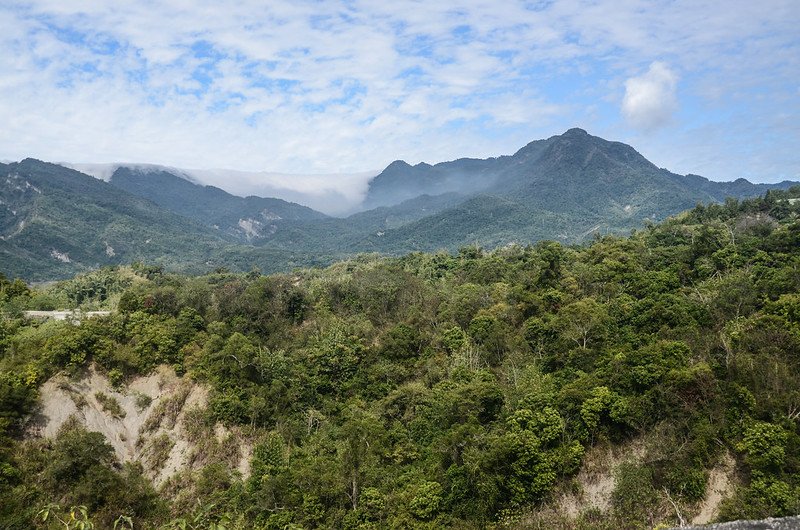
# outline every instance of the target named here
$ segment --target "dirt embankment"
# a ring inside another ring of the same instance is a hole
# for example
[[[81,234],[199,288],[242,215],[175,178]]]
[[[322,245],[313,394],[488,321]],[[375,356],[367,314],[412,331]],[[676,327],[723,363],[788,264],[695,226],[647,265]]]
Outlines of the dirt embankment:
[[[590,450],[584,459],[584,463],[575,479],[579,487],[577,491],[566,493],[559,499],[558,503],[561,510],[571,518],[577,518],[581,512],[589,510],[607,511],[611,508],[612,495],[616,486],[616,472],[624,462],[640,463],[645,456],[646,448],[642,439],[615,448],[607,447],[595,447]]]
[[[157,487],[182,471],[191,470],[220,457],[233,469],[247,476],[252,444],[241,432],[230,430],[219,424],[210,423],[204,411],[207,405],[208,389],[178,376],[169,367],[161,366],[151,375],[136,378],[121,388],[113,388],[107,377],[93,367],[80,379],[71,380],[62,375],[56,376],[44,383],[40,390],[40,408],[29,427],[29,435],[53,438],[68,420],[73,419],[90,431],[103,434],[121,462],[140,461],[148,475]]]
[[[525,516],[512,528],[558,528],[571,529],[584,527],[585,519],[610,517],[613,511],[613,496],[617,483],[617,476],[622,465],[626,463],[637,465],[645,464],[652,459],[664,459],[664,447],[660,446],[657,438],[639,438],[617,446],[599,445],[588,450],[578,474],[556,494],[553,499]],[[656,492],[658,502],[653,514],[654,520],[672,524],[679,523],[697,525],[707,524],[717,518],[722,502],[734,493],[737,477],[735,460],[729,452],[724,452],[716,465],[709,472],[704,499],[694,503],[683,502],[665,491]]]
[[[734,492],[734,487],[735,467],[736,463],[730,453],[726,452],[718,465],[710,471],[706,487],[706,495],[700,505],[697,515],[692,519],[691,524],[696,525],[705,525],[715,520],[719,514],[719,509],[722,501]]]

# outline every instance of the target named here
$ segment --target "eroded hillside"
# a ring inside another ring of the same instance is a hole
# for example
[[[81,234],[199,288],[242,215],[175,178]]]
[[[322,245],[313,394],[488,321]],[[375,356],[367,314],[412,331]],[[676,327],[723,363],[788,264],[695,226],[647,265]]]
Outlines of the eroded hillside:
[[[59,374],[45,382],[40,389],[40,407],[32,420],[28,430],[30,436],[54,439],[61,430],[78,426],[92,432],[99,432],[112,447],[118,462],[136,462],[142,465],[148,478],[158,487],[180,474],[193,471],[212,461],[224,462],[244,477],[248,476],[253,440],[244,435],[240,429],[231,430],[218,423],[211,424],[205,419],[208,402],[208,388],[179,377],[169,367],[161,366],[152,374],[135,378],[125,385],[113,387],[106,376],[98,372],[93,365],[82,377],[72,378]]]

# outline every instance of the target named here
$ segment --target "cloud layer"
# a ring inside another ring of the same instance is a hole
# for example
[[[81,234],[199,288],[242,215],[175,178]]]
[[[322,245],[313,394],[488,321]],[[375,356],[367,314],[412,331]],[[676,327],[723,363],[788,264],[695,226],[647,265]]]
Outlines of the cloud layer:
[[[487,2],[259,1],[231,2],[171,0],[162,2],[32,0],[0,6],[0,159],[37,158],[78,162],[145,162],[182,167],[325,174],[379,169],[398,157],[414,162],[510,153],[531,140],[580,126],[600,135],[633,143],[655,162],[675,170],[700,172],[716,178],[754,177],[767,180],[800,175],[800,159],[796,149],[800,111],[798,107],[800,8],[795,0],[680,2],[635,1]],[[755,124],[775,130],[775,140],[765,143]],[[330,185],[350,190],[359,185],[345,180]],[[766,150],[753,155],[742,148],[746,143]],[[678,103],[675,72],[681,73]]]

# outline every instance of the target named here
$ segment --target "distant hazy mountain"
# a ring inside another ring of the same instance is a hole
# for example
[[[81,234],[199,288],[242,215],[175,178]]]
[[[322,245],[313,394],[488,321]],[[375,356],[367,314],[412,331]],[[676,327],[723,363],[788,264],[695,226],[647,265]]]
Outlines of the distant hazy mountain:
[[[367,194],[362,205],[363,210],[383,206],[390,206],[421,195],[435,195],[454,192],[462,194],[469,194],[489,189],[510,161],[511,157],[502,157],[483,160],[466,158],[434,165],[422,163],[412,166],[401,160],[393,162],[370,182]]]
[[[0,272],[12,277],[18,276],[30,280],[54,279],[92,268],[141,260],[187,271],[202,271],[225,265],[249,267],[257,260],[267,271],[317,262],[317,257],[299,252],[262,252],[254,259],[249,248],[237,243],[235,235],[226,233],[164,208],[147,199],[133,195],[106,182],[65,167],[27,158],[19,163],[0,164]],[[188,186],[201,187],[185,181]],[[298,211],[309,210],[297,206]]]
[[[596,233],[621,233],[640,226],[646,220],[659,220],[698,204],[759,195],[772,188],[787,188],[793,183],[753,184],[743,179],[730,182],[713,182],[696,175],[678,175],[654,166],[632,147],[593,136],[578,128],[529,144],[512,155],[483,160],[463,159],[432,165],[394,162],[370,182],[361,212],[345,218],[332,218],[302,205],[275,198],[240,197],[197,182],[181,170],[152,166],[118,167],[104,175],[108,183],[61,166],[29,159],[0,166],[0,272],[29,279],[55,278],[96,266],[142,260],[159,262],[174,268],[198,271],[223,265],[240,270],[256,266],[265,272],[325,263],[359,252],[401,253],[416,250],[456,249],[469,243],[487,247],[549,239],[572,243],[584,241]]]
[[[126,167],[118,167],[108,180],[113,186],[151,201],[173,212],[189,218],[245,241],[255,240],[269,234],[273,234],[288,222],[324,219],[328,216],[309,208],[279,199],[249,196],[244,198],[229,194],[223,190],[212,186],[206,186],[191,182],[180,176],[162,169],[133,169]]]
[[[630,146],[589,135],[585,130],[574,128],[561,135],[532,142],[512,155],[482,160],[463,159],[431,165],[423,163],[411,166],[402,161],[395,161],[371,181],[364,202],[365,206],[391,205],[419,195],[449,192],[458,192],[466,195],[483,193],[536,202],[537,206],[562,209],[589,206],[601,212],[608,207],[602,202],[621,203],[623,209],[628,206],[627,214],[635,216],[634,209],[644,213],[649,209],[658,217],[660,209],[672,213],[701,201],[720,201],[729,196],[741,198],[760,194],[773,187],[784,188],[792,183],[768,184],[753,184],[743,179],[732,182],[714,182],[695,175],[681,176],[655,166]],[[587,199],[596,204],[586,205]]]
[[[312,174],[292,174],[263,171],[247,171],[227,169],[202,169],[180,168],[153,164],[131,163],[74,163],[67,162],[59,164],[109,182],[115,172],[121,168],[146,174],[168,173],[193,183],[218,187],[235,196],[244,197],[250,196],[271,197],[307,206],[329,215],[343,216],[358,211],[369,180],[380,172],[370,171],[350,173]]]
[[[589,135],[583,129],[571,129],[562,135],[530,144],[519,151],[511,158],[515,161],[500,172],[492,191],[497,194],[533,202],[536,206],[557,211],[568,211],[580,208],[609,219],[627,219],[662,218],[700,202],[723,201],[728,195],[740,198],[762,194],[771,188],[788,187],[791,183],[768,185],[751,183],[743,179],[732,182],[713,182],[698,176],[681,176],[657,167],[628,145]]]
[[[754,184],[742,179],[731,182],[714,182],[695,175],[681,176],[657,167],[628,145],[592,136],[581,129],[571,129],[561,135],[530,143],[512,155],[482,160],[464,159],[432,165],[422,164],[411,166],[400,161],[394,162],[370,183],[365,204],[390,204],[393,196],[405,198],[423,193],[457,190],[464,195],[464,202],[423,221],[384,234],[384,248],[449,248],[470,241],[485,245],[493,245],[515,241],[524,243],[534,239],[549,238],[576,243],[596,232],[620,232],[639,226],[646,219],[659,220],[703,202],[721,202],[727,197],[743,198],[760,195],[772,188],[787,189],[792,183]]]

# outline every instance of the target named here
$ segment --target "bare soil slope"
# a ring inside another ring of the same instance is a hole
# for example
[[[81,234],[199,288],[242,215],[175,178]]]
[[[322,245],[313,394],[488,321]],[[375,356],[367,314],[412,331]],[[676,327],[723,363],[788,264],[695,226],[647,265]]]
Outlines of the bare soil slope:
[[[151,375],[136,378],[123,388],[114,388],[106,376],[93,367],[81,378],[72,381],[63,375],[57,375],[46,382],[40,389],[40,411],[33,419],[28,430],[30,436],[55,437],[63,425],[70,420],[76,421],[88,430],[103,434],[121,462],[139,461],[156,486],[162,485],[170,478],[184,471],[190,471],[212,460],[224,462],[244,475],[248,474],[252,443],[241,431],[234,432],[219,424],[210,423],[205,412],[208,396],[208,388],[176,375],[169,367],[161,366]]]

